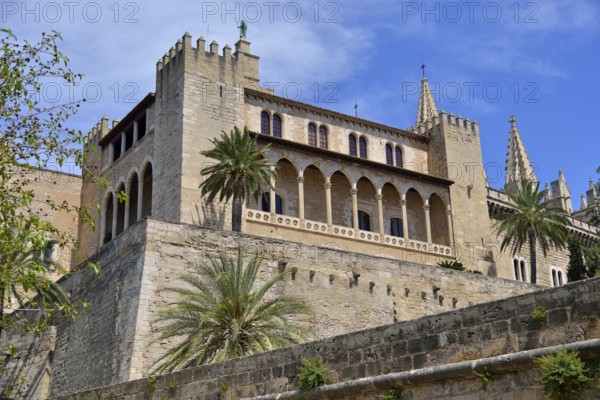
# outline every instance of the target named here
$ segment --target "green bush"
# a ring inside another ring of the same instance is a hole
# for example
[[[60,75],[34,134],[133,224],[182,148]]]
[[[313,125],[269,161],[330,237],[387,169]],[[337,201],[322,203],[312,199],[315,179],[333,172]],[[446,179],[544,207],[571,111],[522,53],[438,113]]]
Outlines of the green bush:
[[[540,325],[544,323],[546,319],[547,313],[546,309],[542,306],[538,306],[532,311],[531,316],[532,320],[537,324]]]
[[[447,261],[441,261],[437,263],[437,265],[443,268],[447,268],[460,271],[464,271],[465,269],[463,264],[457,261],[449,261],[445,260]]]
[[[312,390],[315,388],[332,382],[329,372],[320,356],[305,359],[302,363],[300,370],[299,381],[299,389],[305,392]]]
[[[383,400],[402,400],[402,389],[400,388],[393,388],[395,389],[391,389],[385,394],[377,397]]]
[[[579,394],[586,385],[588,378],[586,374],[585,364],[580,358],[578,352],[568,352],[565,348],[553,354],[546,355],[538,360],[540,371],[540,381],[544,387],[544,392],[551,400],[569,400],[578,399]]]

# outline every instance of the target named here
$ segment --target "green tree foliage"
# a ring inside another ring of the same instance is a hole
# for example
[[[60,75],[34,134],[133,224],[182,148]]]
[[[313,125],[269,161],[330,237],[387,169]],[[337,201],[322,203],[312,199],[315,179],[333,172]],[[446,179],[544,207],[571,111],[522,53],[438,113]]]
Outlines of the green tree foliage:
[[[212,139],[213,149],[201,152],[204,156],[214,159],[217,163],[201,169],[201,175],[207,178],[200,185],[202,197],[207,196],[208,202],[212,202],[218,195],[220,201],[229,201],[233,196],[232,207],[232,231],[241,232],[242,206],[246,196],[250,195],[258,199],[264,187],[271,187],[270,180],[275,177],[275,172],[270,169],[268,161],[262,155],[269,147],[258,148],[255,138],[250,136],[246,127],[242,133],[236,126],[229,134],[224,133],[218,138]]]
[[[567,272],[568,281],[572,282],[584,279],[587,277],[587,269],[584,262],[583,254],[580,242],[574,235],[570,235],[568,239],[569,261]]]
[[[495,227],[497,236],[504,235],[501,244],[501,250],[511,247],[513,256],[520,251],[525,243],[529,243],[531,271],[531,283],[537,283],[537,246],[541,248],[543,254],[545,257],[551,244],[558,249],[563,249],[567,239],[568,232],[567,228],[568,222],[565,211],[561,209],[548,208],[544,201],[544,192],[539,192],[539,183],[533,183],[529,181],[522,181],[515,193],[506,193],[512,203],[513,208],[495,216],[496,222]]]
[[[308,331],[302,323],[292,321],[295,318],[312,314],[310,308],[302,301],[294,297],[269,295],[268,292],[277,284],[284,281],[286,273],[278,273],[261,284],[256,281],[262,260],[255,254],[245,266],[241,249],[235,259],[223,253],[218,257],[210,257],[210,262],[192,264],[194,273],[178,277],[184,286],[163,288],[162,292],[170,292],[178,296],[177,300],[160,313],[154,322],[158,327],[159,336],[157,342],[172,338],[178,343],[156,362],[158,372],[172,371],[243,356],[303,342],[308,336]]]

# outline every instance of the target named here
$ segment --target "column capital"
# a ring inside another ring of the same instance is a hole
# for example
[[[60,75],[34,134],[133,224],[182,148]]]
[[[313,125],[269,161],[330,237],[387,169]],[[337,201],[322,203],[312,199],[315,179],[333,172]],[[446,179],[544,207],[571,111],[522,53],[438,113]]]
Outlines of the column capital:
[[[402,198],[400,202],[402,206],[406,206],[407,204],[407,200],[404,198]]]
[[[297,183],[304,183],[305,178],[303,176],[299,176],[298,178],[297,176]]]
[[[383,200],[383,195],[381,193],[377,193],[375,197],[376,197],[376,200],[381,201]]]
[[[354,188],[351,189],[351,194],[354,196],[358,194],[358,189]]]
[[[449,216],[453,215],[452,214],[452,210],[451,209],[447,209],[446,211],[446,215]]]
[[[423,208],[425,211],[429,211],[430,210],[430,206],[429,204],[425,204],[424,203]]]
[[[324,183],[324,187],[327,189],[331,189],[332,185],[333,184],[329,181]]]

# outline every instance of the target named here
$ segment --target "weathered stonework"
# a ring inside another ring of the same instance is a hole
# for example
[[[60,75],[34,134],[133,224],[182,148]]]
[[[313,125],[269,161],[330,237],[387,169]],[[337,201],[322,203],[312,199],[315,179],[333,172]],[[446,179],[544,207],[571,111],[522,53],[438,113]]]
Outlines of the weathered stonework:
[[[165,375],[158,376],[152,390],[145,379],[74,394],[76,400],[118,397],[129,399],[163,398],[196,399],[347,399],[375,399],[396,385],[403,387],[405,395],[412,399],[448,399],[453,400],[498,399],[543,399],[543,395],[535,360],[542,355],[554,352],[563,347],[580,351],[583,360],[600,360],[600,324],[589,316],[600,309],[600,278],[545,290],[413,320],[386,325],[305,344]],[[337,383],[309,393],[296,392],[298,369],[302,360],[315,355],[322,356]],[[544,307],[548,314],[541,325],[532,320],[531,312],[537,307]],[[580,399],[597,399],[598,391],[594,388],[597,382],[590,381],[590,386]],[[476,376],[486,371],[494,373],[496,377],[487,382]]]

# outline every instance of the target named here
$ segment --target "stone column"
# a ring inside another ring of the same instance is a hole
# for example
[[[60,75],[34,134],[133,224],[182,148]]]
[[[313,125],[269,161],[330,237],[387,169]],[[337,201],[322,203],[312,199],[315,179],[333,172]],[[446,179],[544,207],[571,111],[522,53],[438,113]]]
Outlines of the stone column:
[[[357,234],[359,229],[358,212],[358,201],[357,197],[358,191],[355,184],[353,184],[353,186],[351,190],[352,199],[353,219],[353,227]]]
[[[408,240],[409,239],[408,230],[407,207],[407,202],[404,193],[401,197],[402,220],[403,226],[403,235],[404,239]]]
[[[273,219],[276,213],[276,197],[275,186],[276,184],[275,179],[273,175],[271,175],[270,180],[269,197],[270,195],[270,214]],[[275,170],[275,166],[271,164],[270,169],[272,172]]]
[[[427,242],[428,243],[432,243],[431,225],[430,222],[430,212],[429,214],[430,206],[427,200],[426,199],[423,207],[425,215],[426,234]]]
[[[329,230],[332,226],[332,211],[331,190],[332,184],[330,180],[330,177],[327,177],[324,186],[325,186],[326,198],[326,205],[327,223]]]
[[[124,204],[125,208],[124,219],[124,230],[127,230],[129,226],[129,217],[130,207],[132,199],[128,196],[131,192],[131,187],[130,187],[127,193],[128,197],[128,201]],[[127,190],[127,187],[124,188]]]
[[[301,220],[301,222],[303,222],[305,218],[304,199],[304,177],[303,177],[301,172],[297,179],[298,187],[299,198],[298,203],[299,213],[299,217]]]
[[[138,129],[139,131],[138,122],[139,121],[134,121],[133,130],[133,143],[136,143],[138,140],[139,134]]]
[[[383,209],[383,202],[382,204],[383,196],[380,189],[376,195],[377,204],[378,216],[379,227],[380,241],[384,242],[384,230]]]
[[[452,213],[451,208],[452,207],[448,206],[446,212],[448,229],[449,241],[449,246],[453,248],[454,243],[453,238],[453,232],[452,217]]]
[[[115,192],[113,195],[113,210],[112,229],[112,233],[111,240],[115,238],[116,236],[117,224],[118,208],[118,197]]]
[[[138,199],[136,199],[137,203],[137,221],[140,221],[142,218],[143,198],[143,192],[144,180],[142,176],[141,180],[138,176]]]
[[[121,153],[120,157],[122,157],[126,150],[126,136],[124,132],[122,132],[121,135]]]

